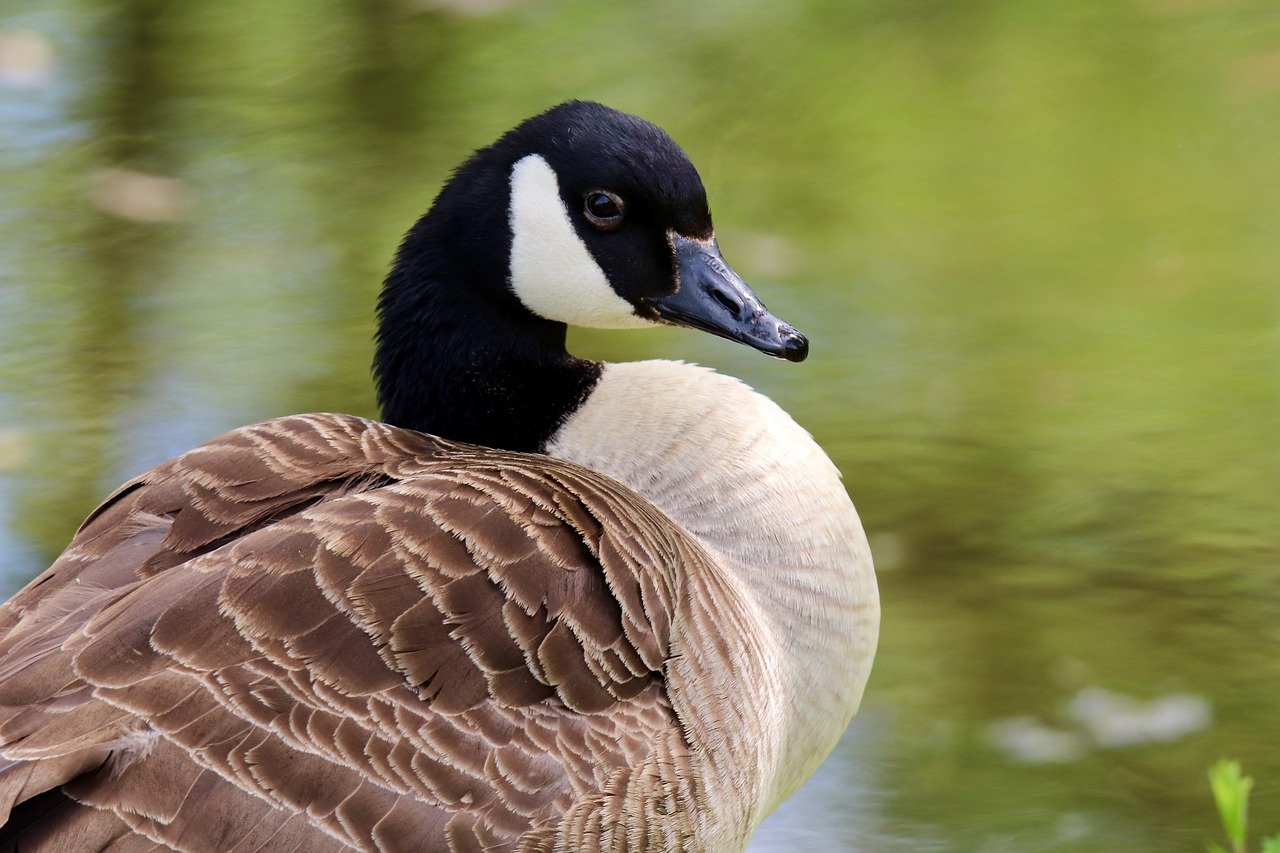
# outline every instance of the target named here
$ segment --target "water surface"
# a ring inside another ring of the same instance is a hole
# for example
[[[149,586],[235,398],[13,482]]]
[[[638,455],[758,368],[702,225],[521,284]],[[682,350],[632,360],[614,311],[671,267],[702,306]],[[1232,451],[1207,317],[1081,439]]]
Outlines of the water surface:
[[[686,147],[706,177],[724,253],[775,309],[813,339],[810,362],[788,365],[689,331],[573,334],[576,351],[599,358],[683,357],[741,376],[782,403],[834,456],[871,536],[883,588],[884,632],[863,711],[831,760],[763,829],[753,850],[1157,851],[1201,849],[1216,834],[1203,770],[1220,755],[1240,757],[1257,780],[1253,812],[1257,829],[1280,832],[1280,536],[1275,519],[1280,497],[1280,21],[1271,2],[1176,0],[1059,4],[917,1],[620,4],[486,0],[190,3],[8,0],[0,10],[0,573],[14,589],[56,556],[86,512],[116,483],[219,432],[252,421],[310,409],[375,414],[369,376],[373,299],[394,244],[460,158],[522,117],[569,96],[595,98],[660,122]]]

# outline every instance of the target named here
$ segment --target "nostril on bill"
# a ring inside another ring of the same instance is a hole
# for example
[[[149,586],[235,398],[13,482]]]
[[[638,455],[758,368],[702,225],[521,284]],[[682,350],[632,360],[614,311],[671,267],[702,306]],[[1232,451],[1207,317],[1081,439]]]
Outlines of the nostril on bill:
[[[737,298],[730,292],[719,287],[712,287],[710,290],[713,298],[732,315],[735,320],[740,320],[742,317],[743,307]]]

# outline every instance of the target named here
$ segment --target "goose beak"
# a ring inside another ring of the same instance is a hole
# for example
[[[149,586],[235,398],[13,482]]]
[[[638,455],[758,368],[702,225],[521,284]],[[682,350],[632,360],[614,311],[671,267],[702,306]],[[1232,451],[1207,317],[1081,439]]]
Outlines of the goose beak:
[[[671,238],[678,277],[678,288],[673,294],[648,300],[648,305],[667,323],[699,329],[747,345],[768,355],[794,362],[804,361],[808,354],[808,342],[805,336],[770,312],[756,295],[726,263],[713,240],[701,241],[688,238],[672,233]]]

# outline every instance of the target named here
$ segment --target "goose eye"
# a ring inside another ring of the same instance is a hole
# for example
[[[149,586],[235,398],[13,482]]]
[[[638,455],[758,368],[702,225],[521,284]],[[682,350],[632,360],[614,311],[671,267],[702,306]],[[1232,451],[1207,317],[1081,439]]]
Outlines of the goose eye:
[[[597,190],[586,193],[584,204],[584,213],[588,220],[600,230],[613,230],[622,223],[624,206],[621,198],[614,194],[604,191]]]

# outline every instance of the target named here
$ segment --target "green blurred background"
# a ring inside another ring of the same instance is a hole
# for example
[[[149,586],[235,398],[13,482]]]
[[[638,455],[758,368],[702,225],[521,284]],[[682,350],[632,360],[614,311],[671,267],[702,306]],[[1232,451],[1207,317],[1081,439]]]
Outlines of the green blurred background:
[[[360,2],[6,0],[0,7],[0,575],[13,590],[56,556],[85,513],[117,482],[232,426],[303,410],[375,413],[369,378],[373,300],[394,245],[457,162],[521,118],[568,97],[594,98],[662,124],[686,147],[706,179],[725,254],[774,309],[812,337],[811,361],[791,366],[686,330],[573,334],[576,352],[602,358],[681,357],[737,374],[778,400],[832,453],[862,514],[878,559],[884,614],[880,651],[862,713],[830,761],[759,833],[753,851],[1199,851],[1216,833],[1204,770],[1218,756],[1239,757],[1255,778],[1254,827],[1280,832],[1280,286],[1280,9],[1273,0],[677,2],[364,0]]]

